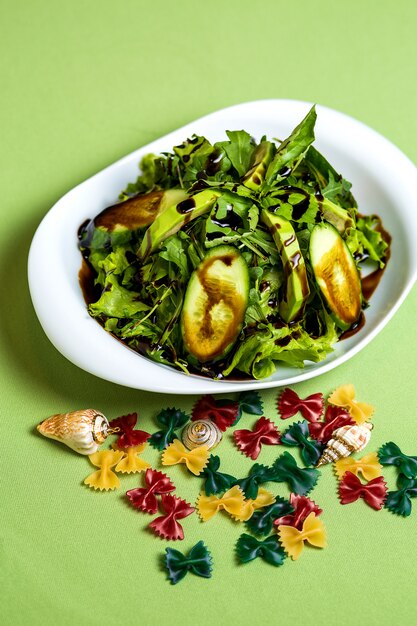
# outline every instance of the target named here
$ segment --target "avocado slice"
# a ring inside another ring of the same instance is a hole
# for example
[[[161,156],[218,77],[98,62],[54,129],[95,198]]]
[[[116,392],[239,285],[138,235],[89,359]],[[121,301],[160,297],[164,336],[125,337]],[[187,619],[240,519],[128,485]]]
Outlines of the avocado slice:
[[[187,198],[188,194],[184,190],[175,188],[166,191],[160,190],[147,193],[139,194],[106,208],[93,219],[86,220],[80,227],[78,232],[79,246],[84,256],[99,250],[108,251],[109,246],[115,246],[122,245],[131,241],[133,232],[144,228],[153,222],[158,214],[167,208]]]
[[[181,189],[171,189],[164,191],[155,191],[135,196],[105,209],[94,218],[94,227],[111,232],[115,231],[128,230],[132,231],[147,226],[153,222],[157,214],[164,210],[170,206],[184,200],[188,197],[187,193]]]
[[[217,360],[225,356],[232,348],[242,327],[248,302],[249,290],[249,274],[247,265],[239,250],[231,246],[221,245],[209,251],[191,276],[186,293],[181,318],[181,327],[184,345],[188,352],[202,363]]]
[[[210,189],[206,189],[178,203],[171,206],[158,214],[156,218],[146,231],[139,249],[137,255],[142,261],[158,248],[158,247],[165,239],[174,234],[184,225],[209,211],[216,200],[219,197],[220,193]]]
[[[262,141],[256,149],[254,155],[254,161],[252,166],[244,176],[242,180],[243,185],[250,189],[255,190],[259,189],[263,182],[264,181],[267,168],[273,157],[274,151],[274,147],[272,143],[268,141]]]
[[[299,245],[294,228],[286,218],[277,215],[263,208],[261,215],[261,220],[269,229],[280,254],[284,271],[284,289],[283,298],[279,306],[279,313],[283,320],[288,323],[293,321],[302,314],[305,304],[310,292],[308,282],[305,263]]]
[[[330,224],[323,222],[313,228],[310,239],[310,259],[316,281],[336,323],[342,330],[346,330],[359,319],[361,311],[362,297],[360,276],[356,265],[347,245],[335,228]]]

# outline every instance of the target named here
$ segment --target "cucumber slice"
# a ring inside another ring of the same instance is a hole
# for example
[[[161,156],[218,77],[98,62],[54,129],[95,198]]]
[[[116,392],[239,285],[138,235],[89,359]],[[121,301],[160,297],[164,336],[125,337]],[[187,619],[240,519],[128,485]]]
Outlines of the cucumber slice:
[[[184,344],[188,352],[195,357],[202,363],[219,359],[226,355],[233,346],[242,327],[248,302],[249,286],[249,274],[245,260],[237,249],[231,246],[217,246],[207,254],[191,276],[186,293],[181,318],[181,327]]]
[[[360,315],[362,299],[360,275],[348,247],[336,229],[330,224],[323,222],[315,226],[312,231],[310,241],[310,259],[316,281],[336,323],[342,330],[346,330],[357,321]]]

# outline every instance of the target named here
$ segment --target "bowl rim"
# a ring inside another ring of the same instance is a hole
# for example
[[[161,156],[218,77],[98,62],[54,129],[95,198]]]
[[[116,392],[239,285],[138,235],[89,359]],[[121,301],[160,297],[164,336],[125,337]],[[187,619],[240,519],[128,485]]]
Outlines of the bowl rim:
[[[45,287],[45,281],[39,280],[40,271],[47,268],[51,260],[45,257],[45,244],[62,206],[81,188],[133,162],[137,163],[143,154],[152,150],[153,145],[164,142],[174,145],[178,134],[185,136],[193,131],[193,126],[203,124],[219,117],[234,113],[238,117],[254,109],[267,109],[272,106],[294,110],[294,119],[312,105],[305,101],[282,99],[264,99],[230,106],[213,112],[185,125],[126,155],[71,189],[55,203],[43,218],[36,231],[30,247],[28,259],[28,272],[29,288],[34,308],[43,329],[54,346],[69,360],[81,368],[101,378],[127,387],[156,392],[186,395],[206,393],[219,394],[254,389],[264,389],[292,385],[324,374],[353,357],[369,343],[381,331],[394,315],[410,291],[417,277],[417,253],[413,257],[414,267],[408,268],[407,280],[399,296],[395,302],[373,329],[363,335],[362,339],[344,353],[329,361],[325,360],[309,369],[294,368],[294,374],[279,380],[270,378],[261,380],[237,381],[230,380],[218,381],[196,375],[189,376],[172,368],[153,362],[122,345],[106,332],[84,311],[89,320],[101,331],[100,345],[97,351],[104,357],[107,351],[113,352],[111,345],[121,348],[127,357],[117,359],[129,365],[134,357],[142,374],[151,369],[150,375],[146,375],[146,381],[139,377],[135,380],[124,372],[108,372],[100,357],[95,361],[85,357],[84,350],[77,347],[76,342],[64,336],[66,332],[58,322],[51,320],[50,301],[51,294]],[[377,151],[389,156],[397,165],[397,173],[401,171],[410,188],[415,188],[417,181],[417,169],[410,159],[390,141],[368,126],[346,114],[321,105],[317,105],[318,119],[330,118],[333,123],[345,125],[353,132],[364,134]]]

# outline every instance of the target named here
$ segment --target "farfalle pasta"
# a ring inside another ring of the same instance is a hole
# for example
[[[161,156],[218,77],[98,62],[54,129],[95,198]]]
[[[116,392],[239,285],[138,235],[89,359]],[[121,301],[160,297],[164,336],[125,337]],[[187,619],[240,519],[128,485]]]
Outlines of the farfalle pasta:
[[[289,452],[284,452],[281,456],[276,459],[272,466],[272,480],[275,482],[286,482],[293,493],[300,495],[307,495],[314,487],[320,475],[319,470],[308,468],[299,468],[293,456]]]
[[[240,536],[236,545],[236,551],[238,559],[241,563],[247,563],[257,558],[261,558],[268,563],[277,567],[282,565],[286,557],[285,552],[279,543],[276,536],[271,536],[263,540],[259,540],[245,533]]]
[[[281,513],[274,521],[274,526],[287,525],[292,526],[301,531],[304,522],[307,518],[309,514],[313,512],[317,516],[321,515],[322,510],[313,500],[306,496],[297,495],[291,492],[289,502],[292,509],[291,511]]]
[[[211,455],[206,466],[201,474],[205,478],[204,487],[204,491],[207,496],[211,495],[220,494],[226,491],[236,483],[236,478],[231,475],[219,471],[220,465],[220,457],[213,455]]]
[[[192,411],[192,420],[209,419],[215,422],[218,428],[223,432],[235,423],[239,416],[239,402],[228,400],[217,400],[211,395],[205,395],[196,403]]]
[[[361,497],[368,505],[376,510],[380,510],[382,508],[387,496],[387,486],[382,476],[375,478],[364,484],[361,481],[356,475],[348,471],[344,475],[339,485],[339,495],[341,503],[345,505],[354,502]]]
[[[334,469],[339,479],[342,479],[346,472],[351,472],[357,476],[361,475],[366,480],[371,480],[382,475],[382,467],[378,459],[378,456],[376,452],[372,452],[366,455],[365,455],[359,459],[354,459],[350,457],[340,459],[334,463]]]
[[[264,536],[269,534],[273,528],[274,521],[278,518],[283,518],[283,516],[288,516],[294,512],[294,506],[287,500],[277,495],[273,504],[254,511],[252,515],[246,522],[246,527],[254,534],[260,536]]]
[[[328,400],[329,404],[335,405],[341,407],[346,408],[357,424],[362,424],[371,418],[374,412],[374,408],[373,406],[363,402],[358,402],[355,398],[356,393],[353,384],[347,384],[339,387],[329,396]]]
[[[135,446],[130,447],[123,449],[124,456],[115,467],[115,471],[121,473],[126,473],[128,474],[141,472],[149,468],[151,464],[137,456],[142,453],[147,445],[145,441],[145,443]]]
[[[201,474],[208,462],[209,454],[209,450],[207,446],[201,446],[192,450],[189,450],[176,438],[165,450],[162,456],[162,465],[166,466],[175,465],[180,463],[184,463],[190,472],[196,475]]]
[[[336,406],[328,405],[325,412],[324,421],[313,422],[309,423],[309,430],[310,436],[321,443],[326,444],[332,438],[333,432],[339,428],[349,425],[354,425],[355,422],[346,409]]]
[[[168,573],[168,577],[172,584],[176,584],[185,577],[188,572],[191,572],[199,577],[210,578],[212,574],[212,558],[211,554],[203,541],[200,541],[192,547],[187,556],[183,555],[180,551],[172,548],[167,548],[164,560],[164,563]]]
[[[311,440],[307,421],[303,421],[301,422],[296,422],[291,426],[282,434],[281,439],[282,444],[292,447],[297,446],[300,450],[301,457],[306,466],[315,466],[320,458],[324,446],[315,440]]]
[[[221,510],[224,510],[232,516],[237,517],[242,513],[245,499],[242,491],[238,486],[234,486],[220,497],[214,496],[207,496],[203,493],[201,493],[197,501],[196,505],[198,513],[202,521],[208,521]]]
[[[120,433],[116,444],[119,449],[125,449],[131,447],[138,446],[146,442],[151,435],[145,431],[134,428],[137,422],[137,413],[130,413],[132,414],[125,415],[115,419],[110,422],[110,427],[115,431],[119,431]]]
[[[388,442],[379,448],[378,453],[379,461],[383,466],[392,465],[396,466],[401,474],[408,478],[413,479],[417,478],[417,457],[404,454],[399,447],[393,442]]]
[[[317,393],[309,396],[303,400],[298,395],[295,391],[289,388],[285,388],[279,396],[277,406],[281,419],[287,419],[294,416],[299,412],[308,422],[315,422],[319,420],[324,410],[324,401],[322,393]]]
[[[236,520],[241,521],[246,521],[250,519],[256,510],[272,504],[275,502],[275,496],[265,489],[261,487],[258,491],[258,496],[254,499],[249,499],[245,500],[241,513],[238,515],[234,516]]]
[[[385,503],[385,508],[386,508],[393,513],[407,518],[411,513],[412,509],[412,499],[417,497],[417,479],[411,479],[400,474],[397,480],[398,491],[388,491]]]
[[[160,411],[156,417],[156,419],[162,427],[162,429],[153,433],[149,439],[149,442],[151,446],[160,451],[164,450],[169,444],[173,442],[176,437],[175,431],[183,427],[189,421],[189,416],[179,409],[173,408],[168,408]]]
[[[263,415],[256,423],[253,430],[244,429],[234,431],[233,436],[236,445],[243,454],[255,460],[260,454],[262,445],[276,445],[280,443],[280,434],[274,423]]]
[[[120,486],[120,480],[111,468],[117,465],[123,457],[123,451],[104,450],[102,451],[98,451],[91,455],[89,455],[89,459],[92,464],[100,469],[96,471],[85,479],[83,483],[97,490],[114,490]]]
[[[280,542],[286,553],[294,560],[298,559],[302,552],[304,547],[304,543],[306,542],[315,547],[319,548],[323,548],[327,546],[326,531],[323,523],[312,511],[303,523],[301,531],[292,526],[282,525],[278,526],[278,534]]]
[[[183,529],[178,521],[192,514],[196,509],[182,499],[170,494],[162,494],[161,499],[161,503],[165,514],[152,521],[149,525],[153,532],[163,538],[169,540],[184,540],[184,535]]]
[[[126,496],[134,507],[144,512],[152,514],[156,513],[158,509],[158,501],[156,496],[166,494],[176,490],[174,485],[166,474],[153,469],[148,469],[145,474],[145,487],[132,489],[126,492]]]

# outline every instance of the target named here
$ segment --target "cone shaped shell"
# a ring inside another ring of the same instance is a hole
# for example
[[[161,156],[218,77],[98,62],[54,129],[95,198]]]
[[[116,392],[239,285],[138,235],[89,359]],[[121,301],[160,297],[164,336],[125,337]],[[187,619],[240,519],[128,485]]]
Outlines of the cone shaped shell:
[[[75,451],[80,454],[87,455],[94,454],[107,437],[109,425],[107,418],[100,412],[93,409],[87,409],[60,414],[55,414],[42,422],[37,426],[37,430],[46,437],[63,443]]]
[[[371,434],[372,425],[368,423],[358,425],[348,425],[335,430],[332,437],[329,441],[317,465],[318,466],[334,462],[342,458],[348,457],[355,452],[363,450],[369,442]]]

